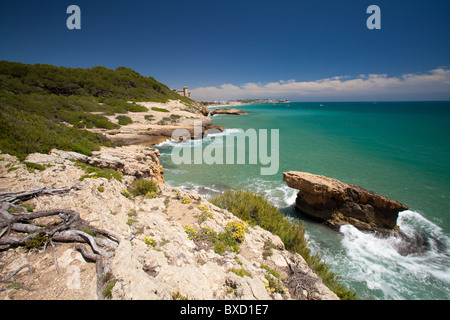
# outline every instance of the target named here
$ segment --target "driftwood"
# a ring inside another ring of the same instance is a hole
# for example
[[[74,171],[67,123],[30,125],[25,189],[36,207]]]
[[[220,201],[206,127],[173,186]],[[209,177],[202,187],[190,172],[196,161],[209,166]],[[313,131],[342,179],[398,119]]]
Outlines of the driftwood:
[[[30,288],[21,283],[15,281],[9,280],[13,277],[24,268],[28,268],[29,269],[29,273],[32,274],[33,270],[32,266],[30,264],[27,264],[23,265],[11,273],[3,279],[0,279],[0,283],[5,283],[14,285],[17,287],[22,288],[28,291],[35,291],[35,289]],[[3,291],[5,289],[0,289],[0,291]]]
[[[313,293],[315,289],[315,283],[318,281],[296,265],[291,263],[285,258],[286,261],[289,267],[290,275],[289,273],[288,285],[292,296],[300,300],[315,300]]]
[[[78,185],[73,186],[60,188],[51,188],[47,187],[37,188],[32,190],[15,192],[0,192],[0,203],[5,202],[12,204],[14,204],[20,201],[26,201],[33,198],[44,195],[58,195],[58,194],[62,195],[66,194],[72,190],[80,190],[84,189],[84,186]]]
[[[77,245],[76,249],[80,251],[85,259],[96,263],[97,279],[97,294],[99,299],[103,299],[104,276],[109,273],[109,266],[114,256],[114,251],[122,239],[109,231],[90,226],[88,221],[82,220],[79,213],[73,210],[57,209],[28,213],[24,208],[17,204],[20,201],[24,201],[44,195],[64,195],[73,190],[81,190],[81,185],[62,188],[54,189],[45,187],[26,191],[14,192],[0,192],[0,247],[9,246],[22,246],[29,247],[34,245],[38,246],[45,241],[45,246],[49,243],[54,247],[54,242],[68,242],[85,243],[89,245],[93,252],[89,252],[85,246]],[[59,219],[56,223],[49,224],[44,226],[33,223],[35,219],[51,217]],[[15,283],[9,279],[14,275],[10,275],[0,281],[4,283]],[[20,283],[22,288],[31,290]],[[57,263],[55,256],[55,263],[58,271]],[[32,243],[38,239],[38,243]],[[101,238],[96,236],[101,234]]]

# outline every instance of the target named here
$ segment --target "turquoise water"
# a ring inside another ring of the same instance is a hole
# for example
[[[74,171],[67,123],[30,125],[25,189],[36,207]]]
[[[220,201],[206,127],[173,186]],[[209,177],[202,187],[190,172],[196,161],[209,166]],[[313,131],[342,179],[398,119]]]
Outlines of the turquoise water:
[[[369,102],[333,103],[318,103],[258,104],[242,106],[249,114],[241,116],[221,115],[213,117],[213,122],[227,128],[223,134],[214,135],[207,141],[190,142],[191,148],[204,148],[215,143],[222,146],[225,139],[243,133],[236,129],[279,129],[279,172],[271,176],[261,176],[260,168],[268,165],[234,164],[184,164],[176,165],[172,162],[171,153],[174,143],[166,142],[158,147],[162,154],[160,160],[165,170],[165,181],[172,186],[196,190],[207,197],[227,189],[243,188],[262,193],[287,215],[304,221],[313,250],[320,253],[345,285],[355,290],[359,299],[450,299],[450,214],[448,208],[450,197],[450,102]],[[282,173],[291,170],[309,172],[335,178],[345,182],[362,186],[408,205],[410,210],[401,213],[397,223],[406,234],[423,239],[429,246],[424,250],[406,255],[400,255],[398,248],[407,245],[397,238],[380,239],[361,232],[350,226],[342,227],[339,234],[298,214],[293,207],[297,190],[289,189],[282,180]]]

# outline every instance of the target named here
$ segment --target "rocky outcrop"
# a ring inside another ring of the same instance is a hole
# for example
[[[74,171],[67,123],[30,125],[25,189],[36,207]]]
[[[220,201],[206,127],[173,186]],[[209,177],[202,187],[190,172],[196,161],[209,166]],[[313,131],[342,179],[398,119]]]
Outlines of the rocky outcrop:
[[[221,109],[216,109],[211,112],[211,115],[223,114],[228,115],[241,115],[248,114],[248,112],[242,110],[234,109],[235,108],[231,109],[223,108]]]
[[[45,195],[26,201],[25,205],[36,212],[54,209],[76,210],[82,219],[90,222],[91,226],[111,232],[121,239],[117,248],[109,250],[114,256],[110,268],[109,280],[114,285],[110,291],[110,299],[168,299],[178,298],[201,299],[337,299],[336,295],[328,289],[300,255],[287,251],[279,237],[257,226],[246,225],[245,237],[239,245],[240,253],[233,250],[216,250],[212,243],[208,243],[208,237],[199,239],[188,235],[187,227],[200,233],[206,230],[219,234],[224,231],[229,223],[244,223],[228,211],[215,206],[195,192],[184,191],[166,186],[162,181],[162,169],[159,164],[157,150],[142,146],[128,146],[117,148],[103,148],[90,157],[73,152],[53,150],[48,154],[32,154],[25,160],[43,165],[43,170],[27,170],[27,166],[14,157],[2,153],[0,164],[0,189],[18,191],[50,186],[57,188],[81,184],[83,188],[74,188],[64,195]],[[62,243],[54,241],[45,251],[31,250],[27,252],[20,247],[1,247],[1,256],[0,280],[24,265],[30,265],[34,268],[31,275],[26,268],[18,273],[20,283],[36,291],[21,290],[6,284],[0,284],[0,299],[67,300],[96,299],[96,264],[84,259],[73,243]],[[158,194],[141,196],[132,196],[126,191],[136,178],[142,177],[160,181]],[[95,177],[78,179],[87,173],[77,162],[113,169],[123,174],[122,179]],[[278,278],[272,277],[273,271],[279,274]]]
[[[200,113],[201,111],[202,115],[207,116],[209,115],[211,111],[209,109],[207,106],[201,106],[200,109]]]
[[[166,126],[165,128],[150,130],[152,131],[142,131],[138,133],[135,137],[135,141],[133,142],[129,140],[126,142],[136,144],[142,143],[146,145],[153,144],[158,144],[167,140],[171,140],[173,132],[178,129],[183,129],[188,131],[191,139],[202,139],[204,136],[206,131],[210,130],[214,130],[223,131],[224,127],[210,123],[202,123],[202,127],[201,130],[196,129],[194,125],[180,126]]]
[[[148,109],[146,112],[129,112],[125,115],[130,118],[132,122],[117,129],[92,128],[88,130],[105,135],[106,138],[115,143],[122,145],[132,145],[139,144],[147,146],[156,145],[171,139],[174,130],[181,129],[187,129],[191,134],[191,138],[200,139],[205,131],[215,129],[222,131],[223,127],[214,124],[209,116],[209,108],[196,104],[188,106],[180,101],[170,101],[166,103],[143,102],[136,103]],[[112,123],[118,123],[117,115],[105,115]],[[194,133],[194,125],[200,126],[200,122],[202,135]]]
[[[344,183],[335,179],[303,172],[290,171],[283,173],[283,180],[287,182],[288,186],[299,190],[296,201],[296,208],[301,212],[307,215],[322,221],[327,225],[334,229],[339,229],[339,225],[351,224],[359,229],[364,230],[387,232],[398,231],[397,221],[398,213],[408,209],[406,205],[358,186]]]
[[[141,179],[151,178],[155,179],[158,183],[164,183],[164,171],[158,160],[160,155],[158,150],[153,148],[147,148],[135,145],[132,145],[119,148],[102,148],[100,151],[94,152],[91,157],[74,152],[63,151],[55,149],[51,150],[49,154],[41,154],[37,153],[29,155],[26,160],[30,162],[50,165],[59,164],[63,164],[68,160],[81,162],[91,166],[106,169],[112,169],[123,175]]]

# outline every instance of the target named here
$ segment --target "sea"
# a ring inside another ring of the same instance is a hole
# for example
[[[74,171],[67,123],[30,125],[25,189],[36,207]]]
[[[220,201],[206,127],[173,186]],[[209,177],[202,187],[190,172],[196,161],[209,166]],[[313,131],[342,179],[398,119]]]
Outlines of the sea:
[[[173,150],[180,147],[179,143],[167,141],[157,146],[161,154],[160,161],[164,168],[166,183],[170,186],[197,191],[208,199],[228,189],[244,189],[262,194],[282,211],[288,219],[299,219],[304,223],[311,250],[320,255],[338,277],[341,283],[355,292],[359,300],[448,300],[450,296],[450,102],[304,102],[249,104],[237,108],[247,111],[248,115],[217,115],[212,117],[213,123],[226,127],[222,133],[211,134],[207,139],[182,142],[183,148],[211,148],[214,143],[224,145],[224,155],[228,151],[224,142],[227,138],[254,130],[258,133],[266,128],[270,147],[277,142],[275,135],[271,141],[271,130],[279,130],[278,146],[273,155],[279,155],[278,173],[271,175],[261,175],[261,168],[269,166],[259,161],[255,164],[250,163],[250,147],[245,147],[246,157],[244,163],[212,163],[192,163],[173,161]],[[302,171],[334,178],[343,182],[358,185],[408,205],[409,209],[399,214],[398,224],[403,233],[419,241],[413,242],[394,236],[381,238],[369,233],[362,232],[350,225],[342,226],[338,232],[329,229],[316,221],[312,221],[295,210],[296,190],[290,188],[281,179],[285,171]]]

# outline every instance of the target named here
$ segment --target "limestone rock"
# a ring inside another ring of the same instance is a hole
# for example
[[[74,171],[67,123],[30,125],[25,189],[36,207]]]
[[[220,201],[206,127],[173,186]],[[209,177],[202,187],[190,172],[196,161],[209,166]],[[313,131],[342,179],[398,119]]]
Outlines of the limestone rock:
[[[115,283],[111,293],[111,299],[171,299],[176,296],[192,299],[297,299],[298,295],[294,294],[289,290],[290,266],[295,265],[311,278],[314,286],[311,290],[314,299],[339,299],[309,267],[301,256],[288,251],[279,237],[257,226],[248,226],[244,241],[240,245],[240,253],[228,251],[220,253],[214,251],[214,246],[193,240],[186,235],[185,226],[191,226],[198,230],[209,228],[220,234],[229,222],[241,220],[228,211],[215,206],[196,192],[176,189],[165,185],[163,181],[159,184],[160,191],[154,199],[143,196],[125,197],[124,192],[132,181],[139,177],[148,177],[163,180],[163,172],[158,160],[159,153],[154,149],[142,146],[125,146],[118,148],[103,148],[89,157],[75,153],[53,150],[48,155],[34,154],[29,156],[28,161],[49,165],[43,171],[35,170],[31,172],[14,157],[1,154],[4,161],[0,161],[0,188],[15,191],[47,186],[62,187],[80,183],[79,178],[86,172],[72,160],[106,168],[111,168],[123,174],[123,179],[87,178],[82,181],[84,188],[73,190],[65,196],[43,196],[28,201],[38,211],[59,208],[77,210],[83,219],[92,222],[92,226],[112,232],[122,239],[119,246],[114,250],[114,258],[110,266]],[[23,283],[38,290],[30,292],[23,290],[4,289],[5,285],[0,286],[0,299],[96,299],[96,264],[88,263],[74,248],[73,244],[55,243],[55,255],[50,248],[43,252],[30,252],[25,256],[22,250],[12,248],[3,250],[2,263],[4,272],[0,272],[0,279],[5,273],[25,263],[33,264],[33,275],[21,274]],[[268,290],[266,286],[268,271],[266,267],[276,270],[286,291],[282,293]],[[210,214],[205,221],[199,218],[206,207]],[[272,245],[271,254],[267,254],[264,246],[269,241]],[[60,272],[56,271],[55,258],[59,261]],[[146,244],[146,238],[151,238],[155,245]],[[7,170],[15,166],[18,170]]]
[[[389,231],[398,230],[397,221],[398,213],[408,209],[407,206],[389,198],[367,190],[359,186],[344,183],[335,179],[303,172],[290,171],[283,174],[283,180],[287,182],[288,186],[299,190],[296,201],[296,208],[300,211],[312,217],[319,219],[332,228],[338,229],[340,225],[347,224],[351,224],[361,230],[380,231]]]
[[[158,160],[160,154],[157,149],[136,145],[131,145],[118,148],[103,148],[98,152],[94,152],[93,156],[88,158],[85,162],[88,164],[96,167],[113,169],[122,174],[136,177],[137,178],[153,178],[160,183],[164,183],[163,169]]]
[[[221,109],[216,109],[211,112],[211,115],[223,114],[230,115],[241,115],[248,114],[248,112],[242,110],[234,109],[235,108],[231,109],[223,108]]]

